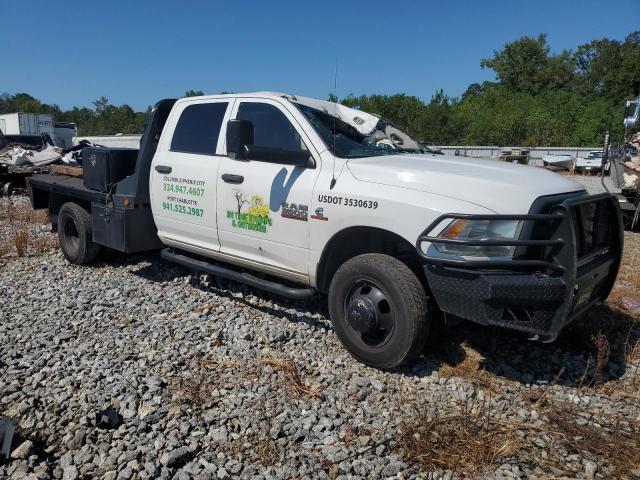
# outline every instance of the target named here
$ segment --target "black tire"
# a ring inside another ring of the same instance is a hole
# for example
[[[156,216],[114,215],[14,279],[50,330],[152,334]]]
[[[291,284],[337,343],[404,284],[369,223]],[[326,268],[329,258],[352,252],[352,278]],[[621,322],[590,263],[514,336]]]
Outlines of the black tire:
[[[427,296],[420,281],[407,265],[393,257],[381,254],[365,254],[353,258],[344,263],[337,271],[332,280],[329,291],[329,309],[334,329],[346,349],[358,360],[370,366],[383,369],[395,368],[415,360],[421,353],[429,332],[429,321]]]
[[[76,203],[68,202],[61,206],[58,216],[58,234],[60,247],[64,255],[70,263],[81,265],[93,262],[99,255],[101,247],[92,241],[92,231],[91,216],[89,212]]]

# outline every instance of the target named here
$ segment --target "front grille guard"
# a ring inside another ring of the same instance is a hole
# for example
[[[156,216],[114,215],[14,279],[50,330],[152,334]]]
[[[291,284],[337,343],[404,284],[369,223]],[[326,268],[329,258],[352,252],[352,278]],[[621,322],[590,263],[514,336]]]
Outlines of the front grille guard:
[[[561,276],[575,270],[578,261],[575,250],[577,233],[574,227],[574,207],[591,202],[608,201],[616,210],[618,217],[617,231],[622,235],[622,225],[617,201],[610,193],[569,198],[551,208],[550,213],[530,214],[463,214],[453,213],[443,214],[430,224],[419,236],[416,242],[416,248],[419,255],[431,265],[470,270],[497,270],[550,273]],[[551,238],[535,239],[524,238],[510,239],[448,239],[430,235],[433,230],[447,220],[453,221],[458,219],[473,220],[509,220],[529,222],[534,225],[522,229],[523,232],[537,231],[540,225],[544,225],[551,234]],[[481,260],[433,257],[426,254],[421,247],[423,241],[435,244],[456,244],[468,246],[493,246],[518,247],[512,260]],[[530,258],[530,247],[546,250],[543,255],[534,255],[539,258]],[[595,255],[607,249],[603,249]]]
[[[454,277],[428,276],[439,284],[431,286],[438,288],[448,281],[457,282],[453,291],[473,288],[468,279],[478,275],[489,274],[496,276],[486,278],[490,284],[493,278],[500,279],[513,278],[514,292],[518,291],[519,281],[535,281],[555,286],[557,294],[550,292],[547,299],[555,306],[547,311],[539,311],[525,321],[486,319],[479,323],[487,323],[523,331],[542,340],[552,341],[563,327],[595,303],[606,298],[614,284],[622,256],[623,231],[621,214],[616,198],[609,194],[572,197],[550,207],[546,213],[533,213],[524,215],[444,214],[429,225],[418,238],[416,244],[417,252],[424,259],[429,272],[450,272]],[[576,207],[589,202],[604,202],[613,214],[609,221],[615,223],[611,231],[611,240],[609,246],[578,260],[577,253]],[[432,236],[431,232],[444,221],[457,219],[482,220],[519,220],[525,222],[518,239],[490,240],[483,239],[461,240],[445,239]],[[458,244],[474,246],[514,246],[515,250],[513,260],[472,260],[456,258],[435,258],[424,253],[421,247],[422,242]],[[508,307],[508,302],[504,304],[487,299],[489,303],[481,308],[473,302],[474,292],[467,291],[467,295],[456,294],[455,298],[450,296],[443,299],[447,306],[444,310],[478,322],[482,313],[501,306]],[[581,292],[578,285],[583,283],[585,278],[597,278],[592,273],[604,262],[612,262],[612,267],[606,277],[598,280],[601,286],[585,303],[580,303]]]
[[[437,218],[418,238],[416,245],[419,255],[430,263],[439,266],[473,269],[510,270],[521,270],[525,271],[540,270],[549,270],[560,274],[565,272],[566,267],[554,261],[535,259],[487,260],[472,260],[457,258],[445,258],[428,256],[421,247],[422,242],[428,242],[434,244],[454,244],[470,246],[539,247],[563,247],[566,242],[563,238],[551,239],[506,239],[502,240],[474,239],[448,239],[431,236],[430,233],[439,225],[448,220],[452,221],[460,219],[469,220],[507,220],[543,223],[553,226],[561,222],[567,214],[561,211],[557,213],[544,214],[501,215],[497,214],[444,214]]]

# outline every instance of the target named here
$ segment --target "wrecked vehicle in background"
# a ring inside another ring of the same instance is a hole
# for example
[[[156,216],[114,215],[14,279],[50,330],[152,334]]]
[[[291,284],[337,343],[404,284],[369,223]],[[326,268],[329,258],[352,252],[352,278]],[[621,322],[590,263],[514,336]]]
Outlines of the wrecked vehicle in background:
[[[25,179],[35,173],[44,173],[48,171],[47,167],[53,164],[62,162],[70,164],[75,164],[75,151],[79,147],[72,147],[65,150],[61,147],[55,146],[49,134],[10,134],[4,135],[0,130],[0,196],[10,196],[18,190],[25,189],[26,185]],[[79,148],[84,148],[85,144]]]
[[[605,149],[606,157],[609,162],[612,179],[614,183],[621,191],[615,195],[619,201],[625,228],[634,231],[640,229],[640,132],[632,133],[640,123],[640,91],[636,100],[625,102],[625,116],[623,122],[625,131],[623,144],[612,146],[609,150]]]
[[[498,160],[513,163],[517,163],[525,165],[529,165],[530,155],[530,150],[526,149],[516,150],[518,149],[503,149],[500,153]]]

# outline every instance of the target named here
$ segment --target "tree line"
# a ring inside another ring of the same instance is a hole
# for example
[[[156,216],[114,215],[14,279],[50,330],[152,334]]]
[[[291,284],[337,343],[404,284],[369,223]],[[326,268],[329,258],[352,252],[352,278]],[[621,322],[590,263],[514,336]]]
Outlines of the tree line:
[[[413,136],[422,141],[446,145],[598,146],[603,142],[604,131],[610,129],[614,141],[621,139],[623,134],[624,101],[636,97],[640,83],[640,32],[636,31],[627,36],[623,41],[605,39],[597,40],[578,46],[575,50],[552,55],[544,33],[536,38],[524,37],[509,43],[491,57],[481,61],[481,66],[495,71],[496,81],[471,84],[460,98],[449,97],[441,90],[437,91],[428,103],[404,94],[348,96],[342,103],[381,115],[406,128]]]
[[[419,141],[447,145],[595,146],[602,144],[604,130],[611,129],[614,141],[622,137],[622,119],[624,115],[624,101],[634,97],[640,85],[640,31],[635,31],[622,40],[601,39],[580,45],[574,50],[565,50],[556,54],[551,53],[546,36],[542,34],[535,38],[526,36],[507,44],[490,58],[481,59],[480,66],[495,71],[496,81],[470,84],[461,97],[449,97],[440,88],[427,103],[416,97],[403,94],[385,95],[348,95],[339,102],[386,117],[406,130]],[[93,102],[94,108],[78,107],[64,111],[57,105],[45,104],[26,93],[0,95],[0,113],[16,112],[53,113],[57,121],[77,123],[79,135],[105,135],[119,133],[141,133],[150,107],[144,112],[135,112],[129,105],[113,106],[105,96]],[[188,90],[184,96],[203,95],[201,91]],[[338,100],[331,94],[330,100]]]

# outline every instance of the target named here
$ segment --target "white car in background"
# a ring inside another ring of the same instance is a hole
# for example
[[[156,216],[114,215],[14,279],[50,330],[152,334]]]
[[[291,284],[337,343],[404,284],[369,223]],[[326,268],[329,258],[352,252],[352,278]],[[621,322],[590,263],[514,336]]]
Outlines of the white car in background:
[[[580,172],[597,172],[601,171],[603,167],[602,163],[603,159],[603,151],[599,150],[595,150],[589,152],[586,158],[577,158],[575,165],[575,171]],[[605,166],[605,172],[608,171],[608,162]]]
[[[576,161],[572,154],[567,154],[551,153],[542,157],[542,160],[545,167],[552,167],[561,168],[569,170],[573,169]]]

